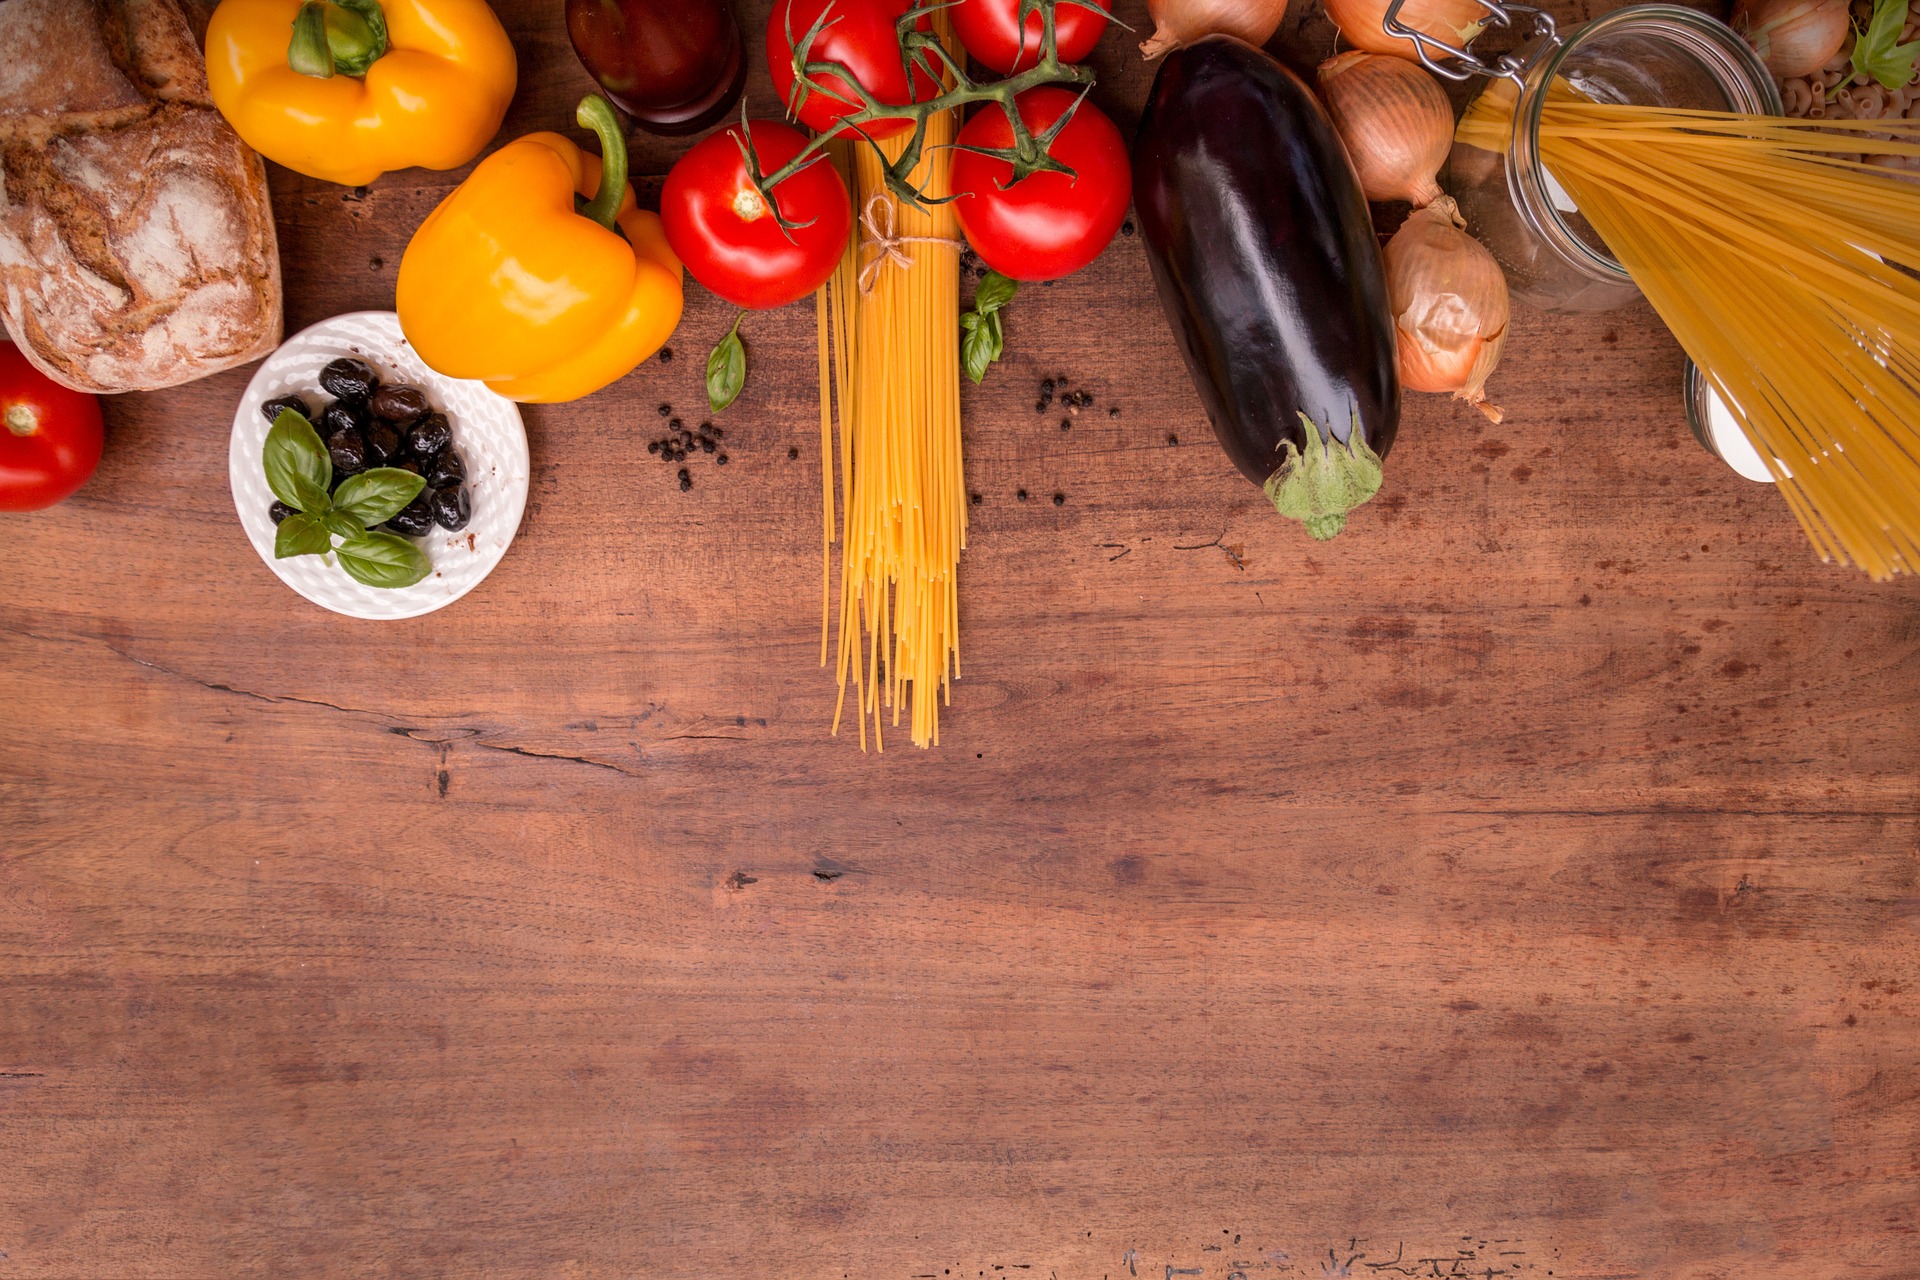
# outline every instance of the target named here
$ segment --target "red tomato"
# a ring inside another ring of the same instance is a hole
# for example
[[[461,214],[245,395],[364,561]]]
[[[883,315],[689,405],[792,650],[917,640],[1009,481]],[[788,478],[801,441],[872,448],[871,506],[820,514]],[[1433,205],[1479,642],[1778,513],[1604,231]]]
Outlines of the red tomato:
[[[751,310],[779,307],[816,291],[840,262],[852,227],[851,201],[844,182],[831,162],[824,157],[777,185],[772,192],[780,211],[790,222],[810,224],[783,230],[751,180],[738,141],[741,125],[735,125],[698,143],[671,169],[662,191],[661,214],[669,244],[696,280],[724,299]],[[807,136],[779,121],[752,120],[749,133],[763,173],[770,175],[798,155],[808,144]]]
[[[973,58],[1004,76],[1036,66],[1044,27],[1039,12],[1029,12],[1024,25],[1024,43],[1018,15],[1022,0],[961,0],[951,11],[955,31]],[[1108,19],[1081,6],[1061,0],[1054,9],[1058,57],[1065,63],[1079,63],[1091,54],[1105,30]],[[1112,0],[1095,0],[1103,11],[1111,12]]]
[[[68,498],[94,474],[103,450],[102,414],[96,397],[61,386],[32,366],[17,346],[0,340],[0,482],[0,511],[31,511],[50,507]]]
[[[1132,188],[1127,147],[1114,122],[1090,103],[1082,102],[1050,148],[1051,157],[1075,171],[1075,176],[1038,171],[1006,188],[1014,173],[1010,162],[964,148],[1005,149],[1014,145],[1011,124],[1000,107],[989,105],[964,126],[958,137],[952,173],[956,217],[971,246],[991,268],[1018,281],[1061,279],[1094,261],[1111,240],[1125,218]],[[1036,136],[1048,129],[1076,102],[1077,94],[1052,86],[1032,89],[1015,99],[1024,124]]]
[[[858,96],[840,75],[814,76],[811,82],[845,98],[845,102],[817,88],[807,90],[795,111],[794,44],[802,40],[824,11],[829,24],[807,49],[807,61],[836,61],[852,72],[859,85],[881,103],[897,106],[938,96],[942,87],[916,65],[911,86],[902,59],[896,21],[908,11],[912,0],[776,0],[767,26],[766,45],[771,78],[784,110],[817,133],[829,130],[836,121],[863,108]],[[863,130],[876,140],[908,132],[911,120],[874,122]],[[928,19],[921,19],[920,29],[929,29]]]

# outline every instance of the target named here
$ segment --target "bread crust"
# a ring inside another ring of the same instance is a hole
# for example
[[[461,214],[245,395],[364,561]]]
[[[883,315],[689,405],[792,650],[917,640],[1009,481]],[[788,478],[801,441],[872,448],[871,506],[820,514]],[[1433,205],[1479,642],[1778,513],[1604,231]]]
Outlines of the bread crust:
[[[0,5],[0,46],[22,52],[0,68],[0,314],[28,359],[57,381],[84,392],[114,392],[172,387],[261,357],[278,345],[283,327],[277,243],[263,163],[218,115],[208,95],[203,60],[179,0],[8,0]]]

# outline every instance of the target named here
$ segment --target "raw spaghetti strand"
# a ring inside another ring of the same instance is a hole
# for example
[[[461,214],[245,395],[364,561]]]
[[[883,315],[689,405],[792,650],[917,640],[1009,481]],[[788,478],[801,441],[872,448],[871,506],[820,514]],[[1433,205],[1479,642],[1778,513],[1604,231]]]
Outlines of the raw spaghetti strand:
[[[864,143],[851,147],[850,172],[862,226],[816,309],[821,321],[823,466],[832,460],[828,423],[837,421],[839,440],[841,574],[838,642],[834,649],[838,688],[832,731],[840,731],[849,683],[855,691],[862,750],[870,717],[876,749],[884,749],[885,708],[897,728],[906,707],[911,739],[924,748],[939,742],[939,706],[958,674],[957,568],[967,529],[959,415],[958,227],[947,204],[903,205],[886,189],[881,159]],[[950,192],[951,150],[958,123],[949,112],[929,121],[923,158],[911,177],[914,186],[936,200]],[[833,540],[832,481],[823,480],[828,548]],[[943,9],[933,18],[942,39],[957,53]],[[908,143],[904,138],[883,143],[888,159],[897,159]]]
[[[1854,563],[1879,580],[1920,567],[1920,282],[1908,270],[1920,267],[1920,190],[1907,175],[1869,160],[1920,158],[1920,120],[1802,120],[1592,102],[1556,83],[1542,108],[1539,133],[1541,157],[1737,418],[1776,480],[1783,497],[1823,559]],[[1462,121],[1458,139],[1487,150],[1505,150],[1512,125],[1513,91],[1488,91]]]

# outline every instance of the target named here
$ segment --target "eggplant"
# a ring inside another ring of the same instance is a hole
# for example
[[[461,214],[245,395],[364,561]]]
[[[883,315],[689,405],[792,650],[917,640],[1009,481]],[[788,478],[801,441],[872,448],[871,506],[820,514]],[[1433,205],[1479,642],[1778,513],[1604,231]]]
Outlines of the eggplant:
[[[1376,494],[1398,425],[1400,398],[1393,327],[1382,258],[1362,189],[1333,126],[1307,84],[1266,54],[1231,36],[1211,36],[1167,55],[1158,71],[1133,152],[1134,200],[1159,296],[1219,440],[1242,474],[1264,490],[1282,515],[1301,520],[1316,539],[1331,539],[1345,527],[1348,512]]]

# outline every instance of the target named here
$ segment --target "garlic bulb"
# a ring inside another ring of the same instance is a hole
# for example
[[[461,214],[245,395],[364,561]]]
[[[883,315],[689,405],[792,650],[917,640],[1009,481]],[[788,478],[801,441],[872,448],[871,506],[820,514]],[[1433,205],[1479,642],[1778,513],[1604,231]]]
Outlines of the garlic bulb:
[[[1443,195],[1410,216],[1384,250],[1390,304],[1394,319],[1400,380],[1408,390],[1449,393],[1474,405],[1494,423],[1502,420],[1502,410],[1486,402],[1485,382],[1497,366],[1509,327],[1510,305],[1507,283],[1495,258],[1464,229],[1453,200]]]
[[[1369,201],[1406,201],[1421,208],[1442,194],[1435,178],[1451,147],[1454,121],[1450,102],[1437,81],[1416,62],[1354,50],[1324,62],[1318,71],[1320,93]]]
[[[1287,8],[1287,0],[1148,0],[1148,12],[1155,24],[1154,34],[1140,46],[1143,56],[1150,60],[1211,34],[1231,34],[1256,46],[1264,45],[1279,27]]]

